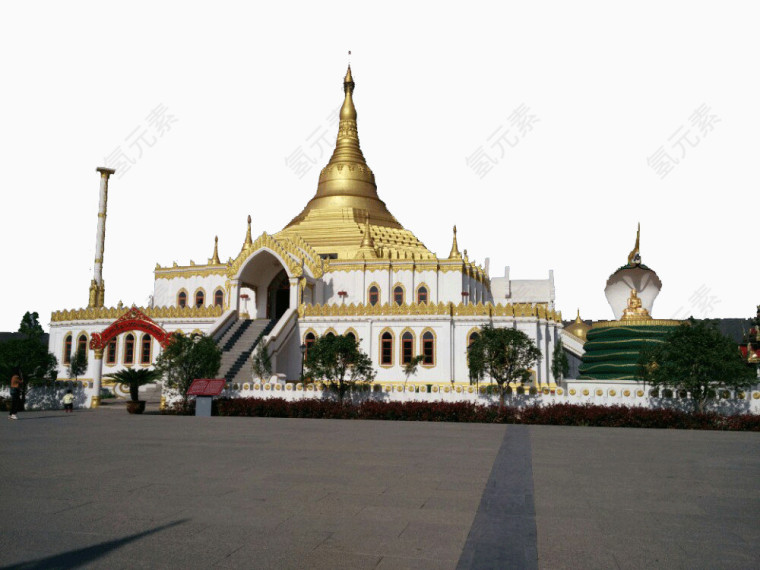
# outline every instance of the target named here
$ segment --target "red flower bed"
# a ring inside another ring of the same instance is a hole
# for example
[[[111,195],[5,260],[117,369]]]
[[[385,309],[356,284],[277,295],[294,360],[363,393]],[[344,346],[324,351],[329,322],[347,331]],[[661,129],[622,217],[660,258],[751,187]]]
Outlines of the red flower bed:
[[[290,401],[278,398],[265,399],[251,398],[222,399],[214,401],[215,413],[222,416],[301,418],[357,419],[412,421],[492,423],[513,423],[546,425],[652,428],[665,429],[698,429],[760,431],[760,416],[750,414],[731,416],[723,416],[716,413],[693,414],[671,409],[651,409],[635,407],[558,404],[547,406],[530,406],[521,408],[508,406],[500,410],[497,405],[484,406],[469,402],[383,402],[370,400],[357,404],[317,399]],[[194,408],[192,401],[184,410],[179,406],[166,413],[193,414]]]

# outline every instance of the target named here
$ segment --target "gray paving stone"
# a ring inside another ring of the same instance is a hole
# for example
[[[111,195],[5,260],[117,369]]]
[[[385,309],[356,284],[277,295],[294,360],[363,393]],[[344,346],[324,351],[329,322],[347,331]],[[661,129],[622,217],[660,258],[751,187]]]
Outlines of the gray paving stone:
[[[52,413],[23,413],[19,422],[0,422],[0,566],[29,563],[42,567],[127,568],[439,568],[469,567],[523,568],[532,555],[539,568],[758,568],[760,557],[760,434],[583,428],[236,418],[134,417],[111,409],[65,415]]]

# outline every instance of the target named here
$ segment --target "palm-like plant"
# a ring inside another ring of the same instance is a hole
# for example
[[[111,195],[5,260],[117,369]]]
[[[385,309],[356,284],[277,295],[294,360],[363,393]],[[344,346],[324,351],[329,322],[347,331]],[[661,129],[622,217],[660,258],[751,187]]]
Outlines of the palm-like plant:
[[[160,371],[153,369],[138,369],[128,368],[115,373],[105,375],[106,377],[113,378],[117,383],[125,384],[129,386],[131,401],[138,402],[138,390],[140,386],[152,383],[160,379],[162,375]]]

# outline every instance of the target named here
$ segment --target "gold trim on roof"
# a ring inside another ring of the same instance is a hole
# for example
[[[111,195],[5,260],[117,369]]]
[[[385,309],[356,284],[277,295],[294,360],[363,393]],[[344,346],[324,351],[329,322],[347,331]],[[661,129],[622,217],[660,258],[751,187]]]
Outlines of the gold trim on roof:
[[[602,321],[593,323],[591,329],[596,329],[620,327],[659,326],[678,326],[685,323],[685,321],[666,319],[643,319],[639,320],[613,321]]]
[[[524,303],[501,305],[494,305],[490,303],[465,304],[461,303],[410,303],[399,305],[395,303],[389,303],[372,305],[363,303],[355,304],[301,304],[298,308],[299,318],[310,317],[366,316],[427,315],[470,316],[477,317],[532,317],[540,320],[544,319],[555,322],[561,322],[561,313],[547,308],[546,304],[538,304]]]
[[[198,308],[188,306],[184,308],[174,307],[151,307],[147,308],[137,307],[137,309],[152,319],[183,319],[216,318],[222,315],[223,309],[219,306],[212,305]],[[54,311],[51,316],[51,322],[60,322],[90,320],[113,320],[120,317],[124,314],[124,307],[98,307],[92,308]]]

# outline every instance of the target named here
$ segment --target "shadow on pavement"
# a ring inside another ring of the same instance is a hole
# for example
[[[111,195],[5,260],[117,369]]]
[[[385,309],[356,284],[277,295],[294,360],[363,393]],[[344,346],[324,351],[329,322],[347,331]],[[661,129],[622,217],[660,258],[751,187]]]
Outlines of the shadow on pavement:
[[[41,419],[62,418],[67,417],[74,414],[66,414],[62,412],[58,414],[54,415],[43,415],[31,414],[27,412],[21,412],[22,414],[17,421],[25,421]]]
[[[190,519],[181,519],[149,530],[119,539],[100,543],[89,547],[73,550],[48,557],[3,567],[7,570],[37,570],[55,568],[72,568],[89,563],[129,543],[147,536],[174,526],[186,523]]]

